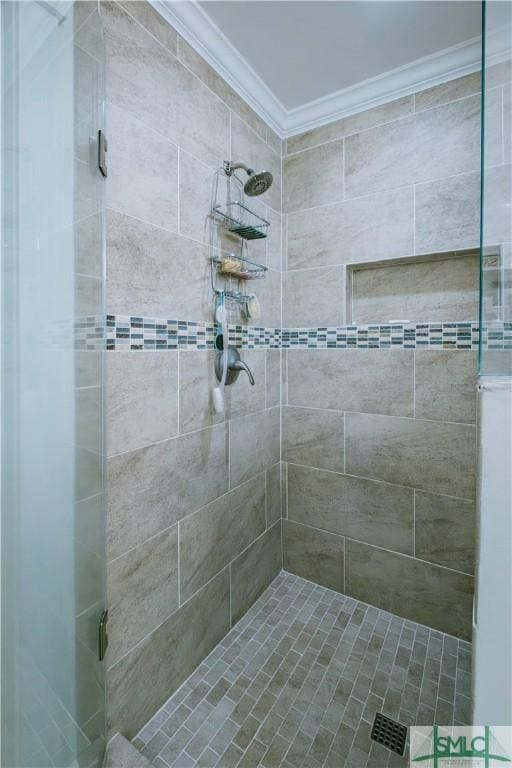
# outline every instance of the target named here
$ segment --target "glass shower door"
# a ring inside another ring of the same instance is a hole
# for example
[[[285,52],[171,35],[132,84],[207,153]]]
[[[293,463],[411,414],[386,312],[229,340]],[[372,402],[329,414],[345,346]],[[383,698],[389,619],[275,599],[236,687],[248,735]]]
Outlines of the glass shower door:
[[[474,701],[474,722],[478,724],[512,725],[512,376],[512,62],[512,3],[489,0],[483,6],[482,107],[482,188],[479,375],[479,461],[477,578],[474,617],[474,667],[473,671]]]
[[[2,766],[17,768],[24,766],[100,766],[105,740],[104,664],[98,658],[98,630],[105,604],[105,519],[102,352],[100,348],[103,313],[104,181],[98,166],[98,131],[103,129],[104,57],[101,26],[95,2],[2,2],[1,30],[2,222],[1,476],[2,496],[1,738]]]

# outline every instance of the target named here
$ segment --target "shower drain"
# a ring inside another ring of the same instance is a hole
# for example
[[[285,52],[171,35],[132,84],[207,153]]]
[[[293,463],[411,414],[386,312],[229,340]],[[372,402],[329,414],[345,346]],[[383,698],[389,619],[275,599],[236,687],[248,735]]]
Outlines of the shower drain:
[[[381,744],[393,752],[397,753],[398,755],[403,756],[405,750],[407,734],[407,727],[398,722],[391,719],[377,712],[374,720],[371,732],[371,739]]]

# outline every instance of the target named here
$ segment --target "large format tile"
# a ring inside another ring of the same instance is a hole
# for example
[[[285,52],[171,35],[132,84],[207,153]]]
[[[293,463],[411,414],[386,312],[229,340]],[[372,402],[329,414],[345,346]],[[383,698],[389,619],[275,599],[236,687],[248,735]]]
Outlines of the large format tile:
[[[345,139],[345,194],[347,198],[368,194],[381,190],[394,188],[471,171],[478,170],[480,162],[480,100],[478,96],[468,98],[406,117],[393,123],[377,127]]]
[[[343,268],[339,266],[326,268],[299,270],[283,273],[283,327],[335,326],[343,324],[345,315],[345,285]]]
[[[476,423],[477,399],[476,385],[477,381],[477,353],[469,351],[433,350],[417,350],[415,352],[415,415],[419,418],[468,423]]]
[[[407,96],[335,121],[287,139],[287,153],[297,152],[307,148],[363,131],[380,124],[387,123],[412,113],[414,106],[414,96]]]
[[[293,155],[286,157],[283,162],[283,212],[287,212],[314,207],[328,203],[343,200],[343,141],[331,143]]]
[[[470,499],[475,497],[476,439],[476,428],[470,425],[456,424],[365,414],[347,413],[345,425],[346,435],[346,471],[354,475],[383,480],[441,494],[450,494]]]
[[[130,316],[134,314],[163,319],[211,320],[212,312],[211,289],[206,247],[197,242],[153,226],[124,215],[109,211],[107,218],[107,245],[108,259],[106,292],[108,309],[110,313]]]
[[[235,162],[242,162],[257,171],[268,170],[273,174],[273,182],[271,187],[259,200],[268,204],[276,211],[281,211],[281,158],[257,135],[250,129],[246,123],[239,119],[232,112],[231,117],[231,150],[230,157]]]
[[[282,567],[281,534],[281,522],[278,521],[252,544],[230,564],[231,592],[231,618],[232,622],[238,621],[280,571]]]
[[[178,430],[178,352],[159,354],[152,351],[140,351],[136,353],[112,352],[107,355],[107,451],[108,455],[129,451],[175,436]]]
[[[173,55],[177,55],[177,40],[178,36],[176,31],[148,2],[133,2],[133,0],[118,0],[119,4],[132,16],[167,48]]]
[[[480,173],[475,172],[417,185],[415,203],[416,253],[429,253],[464,248],[477,247],[479,242],[480,202]]]
[[[476,538],[476,511],[474,502],[416,491],[415,504],[415,534],[416,554],[418,558],[439,564],[466,573],[473,573],[474,569]]]
[[[472,577],[411,558],[347,539],[346,546],[346,593],[357,599],[366,601],[393,613],[464,639],[471,639],[471,622],[473,587]]]
[[[282,415],[282,459],[287,462],[341,472],[344,468],[344,418],[343,413],[306,408],[284,407]]]
[[[486,244],[496,244],[507,243],[512,240],[512,218],[510,214],[510,201],[512,197],[512,165],[505,165],[497,167],[486,169],[485,174],[484,201],[485,218],[484,225],[484,240]]]
[[[131,738],[178,687],[228,631],[230,627],[229,604],[229,576],[226,569],[209,583],[190,601],[183,606],[108,671],[109,706],[108,711],[109,728],[111,732],[119,731]]]
[[[235,419],[230,422],[230,486],[235,487],[246,480],[276,464],[280,459],[280,409],[278,407]]]
[[[178,58],[193,72],[221,99],[263,139],[267,138],[267,125],[238,94],[226,82],[183,38],[179,36],[178,47]]]
[[[387,323],[391,320],[404,320],[412,322],[474,321],[478,316],[478,255],[474,253],[469,255],[456,256],[448,253],[444,258],[371,268],[354,271],[352,282],[352,323]]]
[[[232,560],[265,530],[265,476],[261,474],[184,519],[180,524],[180,595],[182,601],[186,600],[214,575]]]
[[[271,526],[282,517],[282,493],[283,492],[282,483],[283,466],[280,461],[266,472],[266,504],[267,526]]]
[[[111,105],[108,111],[108,133],[110,141],[108,155],[109,173],[107,187],[107,205],[116,210],[144,220],[168,230],[177,231],[179,203],[178,198],[178,148],[167,139],[136,120],[128,113]]]
[[[179,606],[178,591],[178,526],[174,525],[113,561],[108,565],[109,645],[109,663],[113,664],[147,635],[158,627]]]
[[[281,349],[266,349],[266,406],[270,408],[281,404]],[[247,360],[244,352],[244,360]]]
[[[114,558],[224,493],[228,486],[228,452],[226,426],[219,425],[214,427],[113,457],[108,463],[109,558]]]
[[[344,591],[344,538],[339,536],[312,528],[306,525],[300,525],[284,519],[283,524],[283,564],[285,569],[302,577],[328,588],[338,591]]]
[[[237,381],[225,389],[225,414],[214,414],[212,403],[212,390],[218,383],[214,369],[216,352],[210,351],[205,352],[185,351],[180,352],[180,432],[184,433],[223,421],[224,419],[244,415],[264,409],[266,401],[265,362],[266,350],[255,350],[243,349],[240,356],[249,366],[255,379],[255,385],[251,386],[247,376],[242,370]]]
[[[180,151],[179,160],[179,192],[180,196],[179,229],[181,234],[203,242],[208,242],[209,232],[209,219],[211,204],[211,191],[213,171],[210,167],[183,151]]]
[[[310,210],[289,214],[287,221],[288,257],[288,269],[293,269],[363,262],[410,255],[414,248],[414,201],[413,188],[409,187],[359,198]]]
[[[413,415],[413,353],[407,350],[330,350],[288,350],[288,403],[292,405],[340,410],[370,412],[393,415]]]
[[[108,54],[106,66],[106,85],[109,101],[113,104],[130,112],[150,127],[187,151],[208,163],[220,164],[227,157],[229,132],[229,112],[227,107],[194,75],[114,3],[105,3],[102,7]]]
[[[416,93],[414,97],[415,107],[415,111],[420,111],[439,106],[458,99],[473,95],[478,95],[481,91],[481,76],[480,72],[476,72],[426,89]]]
[[[298,466],[290,464],[288,468],[288,519],[301,523],[407,554],[413,554],[414,546],[413,522],[414,518],[414,490],[380,482]]]

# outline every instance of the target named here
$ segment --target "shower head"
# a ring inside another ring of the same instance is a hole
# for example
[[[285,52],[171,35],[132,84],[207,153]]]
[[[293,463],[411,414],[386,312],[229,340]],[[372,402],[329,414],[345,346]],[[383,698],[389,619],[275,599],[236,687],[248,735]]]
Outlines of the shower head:
[[[273,182],[273,175],[268,171],[256,172],[242,163],[232,163],[228,160],[224,164],[224,169],[229,178],[238,169],[243,169],[249,177],[244,186],[244,192],[249,196],[257,196],[262,194],[269,189]]]
[[[249,196],[257,196],[262,194],[268,190],[272,184],[273,180],[272,174],[268,171],[264,171],[256,173],[253,169],[247,169],[247,171],[249,178],[244,186],[244,192]]]

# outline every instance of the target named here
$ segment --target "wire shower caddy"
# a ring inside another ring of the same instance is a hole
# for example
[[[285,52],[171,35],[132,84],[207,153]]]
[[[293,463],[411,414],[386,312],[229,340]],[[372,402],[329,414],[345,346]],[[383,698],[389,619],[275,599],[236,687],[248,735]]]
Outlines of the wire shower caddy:
[[[211,195],[210,226],[210,240],[209,244],[212,288],[216,295],[223,292],[226,298],[244,305],[250,296],[244,289],[250,280],[264,279],[267,267],[249,259],[247,253],[247,241],[267,238],[267,230],[271,223],[246,205],[243,184],[236,174],[228,176],[222,167],[214,173]],[[228,252],[223,246],[222,237],[223,233],[236,238],[238,253]],[[237,287],[233,286],[232,281],[237,281]]]

